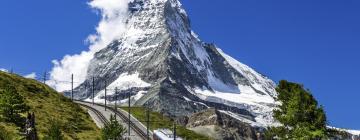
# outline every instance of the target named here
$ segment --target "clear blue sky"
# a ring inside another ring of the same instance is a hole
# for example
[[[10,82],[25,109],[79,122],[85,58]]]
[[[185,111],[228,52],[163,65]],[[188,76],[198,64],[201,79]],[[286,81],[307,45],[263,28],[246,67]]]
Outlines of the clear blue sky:
[[[360,84],[360,1],[350,0],[245,0],[181,0],[191,19],[193,28],[204,41],[215,43],[227,53],[276,81],[283,79],[302,83],[311,90],[321,104],[325,106],[329,122],[332,126],[355,129],[360,129],[360,94],[359,90]],[[93,12],[87,5],[85,0],[59,0],[55,1],[43,0],[3,0],[0,6],[0,68],[7,68],[23,74],[33,72],[41,73],[46,70],[50,70],[52,66],[51,60],[60,59],[66,54],[75,54],[88,48],[84,41],[88,35],[95,32],[95,28],[100,17]]]

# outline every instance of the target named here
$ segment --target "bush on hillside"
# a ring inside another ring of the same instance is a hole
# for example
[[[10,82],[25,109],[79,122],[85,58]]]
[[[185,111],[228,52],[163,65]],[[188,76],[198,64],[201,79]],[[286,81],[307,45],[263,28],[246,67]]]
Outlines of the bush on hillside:
[[[0,126],[0,140],[12,140],[12,136],[9,134],[10,133],[6,131],[5,128],[4,128]]]
[[[48,129],[48,130],[45,137],[44,136],[44,140],[63,140],[64,138],[64,137],[61,130],[61,126],[60,122],[56,120],[52,120],[51,122],[52,122],[49,128]]]

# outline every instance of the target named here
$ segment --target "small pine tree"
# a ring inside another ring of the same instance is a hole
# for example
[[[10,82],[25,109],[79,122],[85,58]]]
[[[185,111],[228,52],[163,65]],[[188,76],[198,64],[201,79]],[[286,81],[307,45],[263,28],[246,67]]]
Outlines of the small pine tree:
[[[50,127],[49,127],[45,137],[44,136],[44,140],[63,140],[64,138],[61,130],[61,126],[59,121],[55,120],[54,120],[50,122],[52,123],[51,124]]]
[[[110,118],[110,123],[105,125],[103,129],[102,130],[102,139],[105,140],[120,140],[124,139],[122,137],[123,135],[126,131],[126,129],[116,120],[115,115],[111,115]]]
[[[289,82],[284,80],[280,81],[279,85],[276,89],[279,95],[277,100],[282,103],[274,111],[274,118],[278,120],[283,126],[269,128],[266,135],[266,139],[302,139],[309,140],[327,138],[326,117],[325,112],[322,106],[318,106],[318,102],[316,100],[309,91],[305,89],[302,85]]]
[[[0,90],[0,114],[4,117],[5,121],[17,123],[22,122],[22,117],[21,119],[20,113],[24,113],[29,110],[29,108],[25,103],[23,97],[18,93],[14,87],[10,87],[3,90]]]

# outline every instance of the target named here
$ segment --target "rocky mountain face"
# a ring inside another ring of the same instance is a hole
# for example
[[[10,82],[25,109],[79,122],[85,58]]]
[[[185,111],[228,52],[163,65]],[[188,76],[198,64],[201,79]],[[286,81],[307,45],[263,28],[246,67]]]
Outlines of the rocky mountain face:
[[[239,124],[254,127],[264,127],[275,124],[272,115],[272,109],[276,104],[274,99],[277,95],[274,82],[247,66],[234,59],[223,52],[213,44],[202,42],[195,33],[191,30],[189,18],[178,0],[135,0],[129,3],[128,16],[126,23],[127,29],[121,37],[110,44],[104,49],[96,53],[88,68],[86,81],[75,89],[75,98],[92,101],[91,86],[93,77],[95,82],[95,101],[101,103],[105,100],[104,93],[107,88],[107,101],[113,104],[115,100],[123,103],[127,102],[129,95],[133,105],[148,106],[154,110],[173,117],[190,116],[195,113],[211,108],[218,110],[215,114],[219,112],[237,120]],[[245,133],[251,133],[252,138],[254,130],[244,130]],[[113,91],[118,87],[118,92]],[[223,115],[217,115],[223,119]]]
[[[233,119],[233,117],[227,114],[217,110],[213,109],[208,109],[198,113],[195,113],[188,118],[187,124],[186,127],[198,133],[203,134],[217,140],[225,140],[242,139],[255,140],[260,139],[264,139],[264,134],[262,130],[262,128],[257,127],[253,127],[250,125],[246,123],[236,119]]]

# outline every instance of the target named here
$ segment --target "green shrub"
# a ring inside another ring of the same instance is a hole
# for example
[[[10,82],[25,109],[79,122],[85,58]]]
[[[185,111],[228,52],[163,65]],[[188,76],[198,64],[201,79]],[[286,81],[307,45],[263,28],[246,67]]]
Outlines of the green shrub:
[[[0,140],[12,140],[12,136],[9,134],[10,133],[6,131],[5,128],[0,126]]]
[[[48,129],[46,134],[45,135],[44,140],[63,140],[64,138],[64,137],[61,130],[61,125],[59,121],[57,120],[53,120],[49,122],[51,122],[51,123],[50,127]]]

